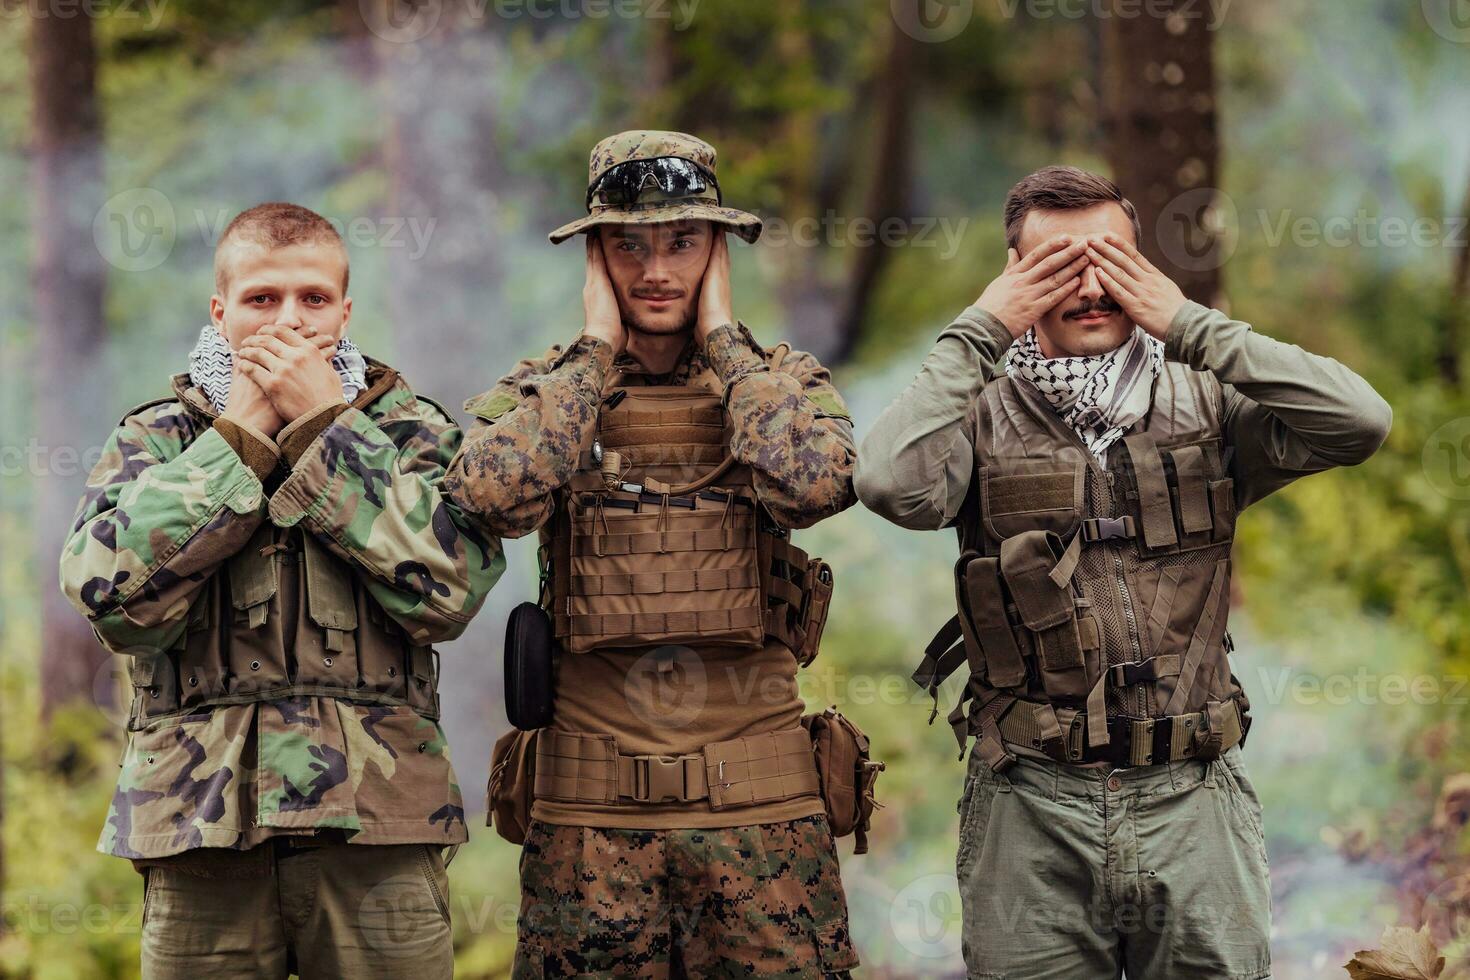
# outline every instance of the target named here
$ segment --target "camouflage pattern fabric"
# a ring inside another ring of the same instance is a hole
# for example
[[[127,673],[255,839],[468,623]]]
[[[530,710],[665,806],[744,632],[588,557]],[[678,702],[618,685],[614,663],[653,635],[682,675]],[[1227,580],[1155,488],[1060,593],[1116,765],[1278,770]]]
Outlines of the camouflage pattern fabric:
[[[282,527],[300,525],[349,566],[385,612],[420,643],[446,642],[460,635],[505,567],[499,541],[479,532],[440,489],[440,478],[460,443],[461,431],[438,407],[417,397],[400,378],[373,398],[373,384],[391,369],[369,359],[369,392],[335,418],[308,446],[272,492],[250,468],[212,425],[215,415],[206,398],[181,375],[174,378],[175,396],[129,414],[109,439],[91,476],[61,560],[61,588],[113,653],[151,655],[171,647],[186,627],[191,604],[210,577],[267,519]],[[202,846],[248,848],[268,837],[332,827],[356,831],[354,843],[455,843],[465,840],[462,801],[439,726],[406,707],[355,705],[330,698],[304,697],[274,702],[223,706],[156,723],[130,734],[112,807],[98,849],[131,858],[158,857]]]
[[[607,343],[582,336],[564,351],[555,346],[543,357],[524,360],[490,390],[465,402],[466,410],[477,416],[445,478],[444,487],[458,508],[475,514],[493,536],[520,537],[541,528],[554,513],[554,492],[568,481],[577,467],[579,453],[590,450],[603,390],[613,371],[624,373],[623,382],[668,385],[711,384],[723,389],[734,428],[731,450],[737,461],[753,468],[757,497],[784,528],[801,529],[842,511],[856,501],[851,476],[856,456],[850,415],[824,367],[809,353],[792,351],[775,371],[768,370],[767,355],[742,323],[711,330],[704,350],[692,340],[669,375],[650,376],[627,354],[616,357]]]
[[[706,978],[845,977],[859,964],[849,936],[845,895],[826,817],[816,816],[792,821],[707,830],[617,830],[553,825],[533,820],[521,857],[522,898],[513,980],[563,976],[622,978]]]
[[[720,204],[714,188],[710,187],[699,200],[646,204],[642,201],[630,207],[613,205],[593,205],[588,216],[572,221],[549,234],[550,241],[556,244],[597,225],[613,223],[651,224],[684,220],[707,220],[729,228],[747,242],[755,242],[761,233],[763,221],[756,215]],[[667,157],[676,157],[692,161],[713,174],[717,174],[717,157],[715,149],[705,141],[684,133],[664,131],[632,130],[609,136],[598,143],[590,153],[588,179],[590,189],[608,169],[623,163]]]

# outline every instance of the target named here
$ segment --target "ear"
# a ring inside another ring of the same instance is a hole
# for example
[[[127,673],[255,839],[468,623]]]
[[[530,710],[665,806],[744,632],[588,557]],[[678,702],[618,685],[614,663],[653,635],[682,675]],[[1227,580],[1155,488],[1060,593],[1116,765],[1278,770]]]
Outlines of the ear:
[[[343,317],[338,337],[339,341],[347,335],[351,317],[353,304],[352,298],[349,296],[344,298],[342,305],[343,313]]]
[[[210,321],[223,336],[224,334],[224,321],[225,303],[223,297],[217,294],[211,296],[209,305]]]

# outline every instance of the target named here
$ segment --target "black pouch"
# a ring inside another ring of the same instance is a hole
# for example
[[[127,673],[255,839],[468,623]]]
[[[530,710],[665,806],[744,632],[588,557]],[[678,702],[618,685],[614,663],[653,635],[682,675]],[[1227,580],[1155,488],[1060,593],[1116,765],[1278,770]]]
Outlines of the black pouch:
[[[548,726],[552,719],[553,659],[554,638],[551,620],[545,611],[535,603],[523,602],[512,611],[508,619],[504,653],[505,659],[505,693],[507,718],[518,730],[529,731]]]

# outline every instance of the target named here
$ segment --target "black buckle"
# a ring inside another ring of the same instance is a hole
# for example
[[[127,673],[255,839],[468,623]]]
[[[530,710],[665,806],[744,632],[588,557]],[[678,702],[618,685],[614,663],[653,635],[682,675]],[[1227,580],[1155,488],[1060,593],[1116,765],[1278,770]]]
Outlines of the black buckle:
[[[1082,523],[1083,540],[1090,543],[1100,541],[1131,537],[1127,529],[1126,517],[1087,518]]]
[[[1125,687],[1144,682],[1157,680],[1154,665],[1154,658],[1149,658],[1143,661],[1130,662],[1114,665],[1109,668],[1109,678],[1116,687]]]

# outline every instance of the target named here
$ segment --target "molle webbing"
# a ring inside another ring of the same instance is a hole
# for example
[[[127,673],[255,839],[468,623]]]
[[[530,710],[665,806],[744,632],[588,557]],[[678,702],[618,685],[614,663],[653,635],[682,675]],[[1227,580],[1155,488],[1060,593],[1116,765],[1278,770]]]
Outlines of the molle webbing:
[[[351,570],[310,535],[297,528],[283,530],[264,523],[248,543],[205,583],[189,614],[185,630],[171,650],[132,658],[130,672],[135,692],[129,724],[135,730],[160,717],[225,704],[239,704],[301,696],[338,698],[367,704],[408,705],[426,718],[438,719],[437,656],[430,646],[415,645],[354,578]]]
[[[782,530],[773,526],[755,498],[753,473],[729,454],[729,432],[720,392],[697,386],[634,386],[610,388],[603,396],[595,441],[567,486],[545,539],[543,558],[549,566],[547,602],[558,640],[569,653],[674,643],[757,650],[769,635],[788,645],[803,663],[814,657],[831,594],[831,568],[790,544]]]
[[[803,727],[711,743],[700,753],[679,756],[621,755],[613,735],[542,730],[537,741],[534,792],[535,798],[587,804],[624,805],[707,801],[712,810],[760,804],[819,794],[819,784],[810,735]]]

